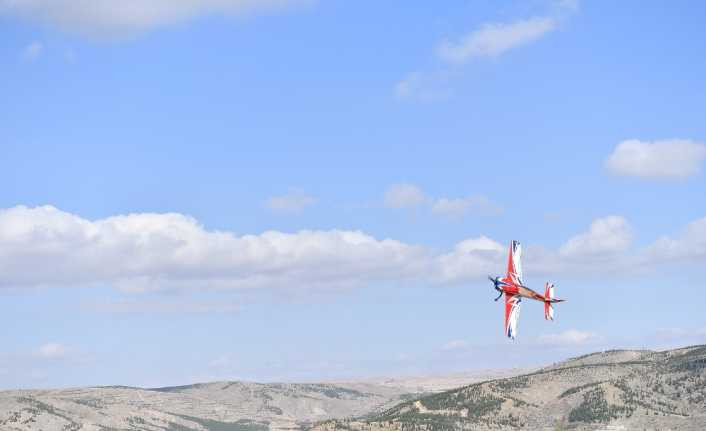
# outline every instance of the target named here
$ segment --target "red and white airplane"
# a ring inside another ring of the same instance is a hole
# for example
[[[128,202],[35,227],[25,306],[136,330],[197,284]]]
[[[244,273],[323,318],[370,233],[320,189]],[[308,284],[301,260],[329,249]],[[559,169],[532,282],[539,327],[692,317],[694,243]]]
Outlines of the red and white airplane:
[[[505,332],[508,337],[514,340],[517,334],[517,326],[519,318],[521,299],[526,298],[533,299],[544,303],[545,320],[554,320],[554,308],[551,304],[564,301],[565,300],[554,298],[554,285],[548,282],[545,285],[545,294],[542,295],[524,285],[522,279],[521,252],[521,244],[517,241],[512,240],[510,244],[507,273],[505,277],[488,278],[494,283],[495,289],[501,293],[495,300],[496,301],[505,293]]]

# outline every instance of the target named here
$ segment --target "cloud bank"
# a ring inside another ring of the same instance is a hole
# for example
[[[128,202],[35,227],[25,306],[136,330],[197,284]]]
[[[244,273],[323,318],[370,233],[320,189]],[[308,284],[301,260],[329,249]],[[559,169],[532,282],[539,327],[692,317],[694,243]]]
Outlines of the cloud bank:
[[[175,213],[158,214],[150,213],[120,215],[92,221],[50,206],[30,208],[19,206],[0,211],[0,287],[69,286],[108,286],[127,291],[150,291],[167,289],[316,288],[347,288],[385,284],[422,284],[433,285],[467,283],[481,280],[485,275],[498,273],[506,258],[506,245],[484,236],[462,240],[449,250],[440,252],[432,248],[391,239],[379,239],[359,231],[337,230],[288,233],[269,231],[256,235],[237,236],[229,232],[207,230],[191,217]],[[530,274],[571,273],[574,277],[595,272],[598,261],[601,270],[625,271],[636,268],[651,268],[666,262],[706,260],[706,217],[691,223],[677,236],[663,236],[646,248],[630,252],[630,229],[623,217],[609,216],[593,222],[588,231],[571,238],[556,251],[530,245],[525,253]],[[114,312],[135,312],[133,304],[126,303],[109,306]],[[176,311],[181,304],[171,304]],[[222,311],[236,311],[227,307]]]
[[[159,214],[146,213],[115,216],[93,222],[49,206],[35,208],[17,207],[0,211],[0,242],[5,245],[0,251],[0,283],[6,286],[21,285],[64,285],[106,283],[128,290],[150,290],[162,288],[241,288],[271,286],[328,286],[357,285],[374,280],[395,280],[417,276],[428,262],[423,248],[388,239],[379,240],[358,231],[304,231],[289,233],[270,231],[257,235],[236,236],[227,232],[207,231],[192,218],[177,213]]]

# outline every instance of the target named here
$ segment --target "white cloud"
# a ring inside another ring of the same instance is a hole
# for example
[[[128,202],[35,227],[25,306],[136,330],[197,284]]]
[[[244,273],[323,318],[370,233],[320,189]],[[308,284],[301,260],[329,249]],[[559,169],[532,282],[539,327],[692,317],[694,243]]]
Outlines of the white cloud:
[[[676,236],[663,236],[659,238],[647,249],[645,254],[648,261],[652,262],[660,260],[693,260],[706,258],[706,216],[688,224],[684,230]]]
[[[438,263],[439,281],[451,283],[486,276],[484,275],[497,273],[498,268],[502,268],[502,263],[506,257],[507,249],[499,243],[484,236],[474,239],[469,239],[459,242],[451,252],[440,255],[437,259]]]
[[[43,44],[39,42],[35,41],[26,46],[22,55],[23,59],[27,61],[33,61],[37,59],[41,54],[43,50]]]
[[[496,216],[502,214],[503,210],[500,206],[492,202],[486,197],[482,195],[478,195],[465,198],[441,198],[435,201],[432,207],[432,211],[436,214],[453,217],[462,217],[470,213],[479,216]]]
[[[43,358],[48,359],[60,359],[66,357],[68,353],[68,350],[63,344],[53,342],[42,345],[38,350],[38,355]]]
[[[335,230],[288,233],[269,231],[260,234],[237,236],[229,232],[207,230],[190,217],[173,213],[120,215],[92,221],[48,206],[32,208],[20,206],[0,211],[0,287],[51,286],[108,286],[127,291],[151,291],[163,289],[199,290],[209,289],[265,288],[320,289],[347,288],[388,283],[439,285],[484,280],[485,275],[503,272],[508,247],[486,236],[461,240],[451,250],[443,251],[390,239],[379,239],[359,231]],[[706,259],[706,218],[693,222],[679,235],[660,238],[648,247],[629,253],[630,229],[623,217],[611,216],[595,220],[587,232],[570,239],[558,251],[530,245],[525,248],[525,268],[531,274],[570,274],[574,277],[619,268],[621,272],[637,269],[651,268],[677,261],[701,261]],[[237,304],[178,301],[117,302],[97,305],[94,309],[119,313],[159,311],[178,313],[221,312],[237,312]]]
[[[389,239],[380,240],[359,231],[301,231],[294,233],[268,231],[258,235],[236,236],[227,232],[207,231],[192,218],[179,214],[131,214],[90,221],[50,206],[30,208],[20,206],[0,211],[0,286],[46,285],[87,285],[107,283],[121,289],[141,291],[164,288],[189,289],[207,288],[290,287],[339,287],[356,286],[374,281],[411,279],[424,273],[430,263],[428,252],[424,248]]]
[[[300,212],[305,208],[315,203],[316,199],[313,197],[300,192],[293,192],[286,195],[277,196],[269,198],[265,203],[265,207],[273,211],[284,212]]]
[[[706,156],[706,145],[691,140],[679,139],[672,139],[649,142],[632,139],[621,142],[605,162],[605,166],[612,174],[652,179],[684,179],[698,174]]]
[[[450,351],[451,350],[459,350],[468,347],[468,343],[464,340],[452,340],[446,343],[442,346],[442,350]]]
[[[447,99],[452,93],[451,84],[452,78],[462,70],[455,66],[462,65],[474,59],[497,57],[512,49],[534,42],[558,28],[565,20],[579,9],[579,0],[559,0],[550,3],[546,11],[540,15],[508,22],[488,22],[460,37],[455,40],[446,40],[438,44],[436,52],[439,63],[436,74],[422,71],[413,72],[395,84],[394,91],[396,98],[403,100],[429,101]]]
[[[464,63],[474,58],[483,57],[495,57],[515,47],[530,43],[540,38],[557,27],[557,21],[550,17],[535,17],[530,19],[520,20],[510,23],[485,23],[481,28],[466,35],[456,42],[445,41],[438,48],[438,55],[442,60],[452,63]]]
[[[538,339],[539,343],[554,346],[572,346],[585,344],[597,341],[601,339],[597,334],[587,331],[580,331],[575,329],[571,329],[561,333],[555,334],[549,334],[541,335]]]
[[[570,238],[560,249],[561,254],[568,257],[592,257],[600,256],[604,257],[614,255],[624,251],[630,246],[632,238],[632,230],[628,222],[623,217],[617,216],[608,216],[592,221],[589,231]]]
[[[641,272],[653,270],[658,267],[678,262],[700,262],[706,260],[706,217],[693,221],[675,235],[663,235],[647,246],[628,253],[633,235],[631,225],[621,216],[610,216],[594,220],[588,231],[569,239],[559,250],[558,254],[548,251],[533,250],[532,263],[536,270],[541,268],[544,272],[555,271],[569,271],[575,274],[584,271],[618,271],[623,274],[634,271]]]
[[[215,14],[238,15],[268,12],[311,2],[306,0],[130,0],[0,0],[0,15],[11,16],[50,25],[69,32],[81,34],[96,38],[126,37],[156,28],[185,21],[202,16]]]
[[[405,208],[416,207],[426,202],[427,199],[423,191],[417,186],[410,184],[397,184],[390,187],[386,192],[384,198],[384,205],[390,208]]]

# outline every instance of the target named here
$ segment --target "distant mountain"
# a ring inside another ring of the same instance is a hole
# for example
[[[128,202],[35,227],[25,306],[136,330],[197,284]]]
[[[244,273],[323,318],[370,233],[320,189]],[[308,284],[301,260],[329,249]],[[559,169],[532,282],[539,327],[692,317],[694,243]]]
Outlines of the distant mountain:
[[[383,412],[354,420],[332,420],[316,424],[311,430],[326,431],[345,429],[373,431],[396,430],[412,431],[510,429],[552,430],[571,429],[656,430],[706,430],[706,346],[694,346],[668,351],[639,351],[621,350],[601,352],[574,358],[528,374],[482,382],[404,402]]]
[[[483,372],[403,379],[372,379],[368,381],[313,384],[219,382],[147,389],[121,386],[52,390],[20,390],[0,392],[0,430],[91,431],[95,430],[214,431],[263,431],[269,429],[300,429],[315,421],[332,418],[354,417],[384,410],[402,401],[428,393],[518,372],[511,371]]]

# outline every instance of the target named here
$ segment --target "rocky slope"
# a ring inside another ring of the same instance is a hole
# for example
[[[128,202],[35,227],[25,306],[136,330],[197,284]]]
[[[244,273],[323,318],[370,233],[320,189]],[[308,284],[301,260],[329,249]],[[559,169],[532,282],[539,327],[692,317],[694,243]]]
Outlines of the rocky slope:
[[[380,431],[391,430],[538,429],[653,429],[706,430],[706,346],[693,346],[669,351],[607,351],[579,357],[523,375],[478,383],[402,403],[381,413],[355,420],[334,420],[317,424],[313,429],[319,431],[339,429]]]

